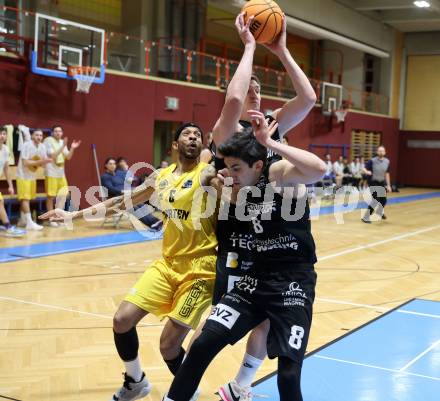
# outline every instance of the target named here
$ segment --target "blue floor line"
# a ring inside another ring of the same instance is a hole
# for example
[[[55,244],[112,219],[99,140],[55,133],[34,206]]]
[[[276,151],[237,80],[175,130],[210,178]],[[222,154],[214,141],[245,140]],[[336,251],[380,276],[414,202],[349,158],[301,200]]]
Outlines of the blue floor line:
[[[149,231],[143,232],[144,235],[135,232],[119,233],[52,242],[7,248],[0,248],[0,263],[12,262],[28,258],[35,258],[72,252],[76,252],[129,244],[160,239],[162,238],[160,234]],[[311,216],[326,215],[336,213],[346,213],[358,209],[366,208],[367,205],[363,202],[356,204],[329,206],[318,208],[311,208]],[[430,193],[411,195],[388,199],[388,204],[397,204],[435,198],[440,198],[440,192],[432,192]]]
[[[320,207],[311,207],[310,215],[314,217],[321,215],[326,215],[336,213],[347,213],[354,210],[361,209],[365,209],[369,206],[363,201],[356,203],[349,203],[345,205],[336,205]],[[391,198],[387,200],[387,205],[390,205],[404,203],[436,198],[440,198],[440,192],[432,192],[430,193],[420,194]]]
[[[141,233],[135,231],[130,232],[119,233],[74,239],[22,246],[3,248],[0,257],[0,262],[9,262],[29,258],[35,258],[66,253],[83,251],[108,247],[125,245],[130,244],[161,239],[162,237],[160,232],[145,231]]]
[[[355,401],[359,400],[378,401],[437,401],[440,388],[440,370],[437,362],[440,356],[440,349],[434,348],[429,353],[423,354],[425,350],[439,339],[440,323],[436,317],[440,316],[440,306],[438,302],[419,299],[415,299],[381,316],[307,355],[305,360],[302,375],[302,390],[305,401]],[[254,393],[263,394],[272,401],[279,401],[276,371],[258,381],[253,387]],[[432,313],[431,318],[423,315],[403,314],[398,311],[416,311],[423,314]],[[403,372],[399,370],[418,355],[422,355]]]

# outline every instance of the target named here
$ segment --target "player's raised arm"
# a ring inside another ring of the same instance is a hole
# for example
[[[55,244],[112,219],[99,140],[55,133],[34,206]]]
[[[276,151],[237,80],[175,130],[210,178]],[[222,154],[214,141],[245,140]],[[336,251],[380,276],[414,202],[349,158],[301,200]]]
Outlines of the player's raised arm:
[[[296,93],[296,97],[287,102],[284,106],[273,113],[273,117],[278,121],[280,134],[283,135],[301,122],[315,105],[317,98],[314,90],[308,78],[294,60],[286,46],[286,19],[283,15],[283,27],[279,36],[270,44],[263,45],[277,56],[282,63],[291,80]]]
[[[248,19],[247,23],[244,23],[244,12],[237,16],[235,24],[240,37],[244,44],[244,52],[238,67],[233,77],[228,86],[224,105],[220,116],[215,125],[213,132],[213,141],[217,145],[228,139],[233,133],[237,131],[237,127],[250,84],[252,72],[253,59],[256,46],[256,41],[249,28],[253,20],[253,15]]]
[[[326,166],[324,162],[313,153],[278,142],[271,138],[272,134],[277,128],[277,122],[273,121],[269,126],[262,112],[250,110],[249,113],[256,138],[262,145],[282,156],[285,159],[274,163],[270,166],[270,174],[277,186],[282,187],[297,184],[307,184],[316,182],[326,173]]]

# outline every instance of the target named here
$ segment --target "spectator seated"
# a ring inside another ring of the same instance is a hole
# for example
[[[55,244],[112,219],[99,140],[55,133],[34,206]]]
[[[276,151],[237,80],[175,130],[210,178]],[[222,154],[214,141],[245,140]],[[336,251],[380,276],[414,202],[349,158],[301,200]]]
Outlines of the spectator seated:
[[[130,172],[126,169],[120,168],[118,171],[116,161],[114,158],[108,158],[105,163],[105,172],[101,178],[101,183],[103,187],[107,189],[109,198],[110,198],[122,195],[127,188],[131,191],[132,184],[135,180],[134,177],[129,177]],[[127,211],[138,218],[141,222],[149,227],[153,230],[160,230],[162,226],[162,221],[156,217],[151,213],[141,217],[137,216],[136,212],[142,205],[133,207],[135,208]],[[115,225],[117,226],[122,216],[122,214],[116,222],[115,220]]]

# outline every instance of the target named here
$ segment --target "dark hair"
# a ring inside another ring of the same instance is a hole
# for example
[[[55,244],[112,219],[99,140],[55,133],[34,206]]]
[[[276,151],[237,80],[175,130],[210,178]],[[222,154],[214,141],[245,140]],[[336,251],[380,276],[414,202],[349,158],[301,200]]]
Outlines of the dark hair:
[[[51,130],[52,132],[57,128],[61,128],[63,131],[63,127],[62,126],[57,124],[57,125],[52,126]]]
[[[113,157],[108,157],[105,161],[105,165],[106,165],[112,160],[114,160],[116,163],[116,159]]]
[[[203,131],[197,124],[190,122],[186,123],[185,123],[178,127],[174,135],[174,141],[176,141],[179,139],[180,135],[186,128],[191,127],[197,128],[200,132],[202,136],[202,140],[203,138]]]
[[[39,128],[35,128],[37,129],[33,129],[31,133],[31,135],[35,133],[36,132],[41,132],[43,135],[44,133],[43,129]]]
[[[7,132],[6,126],[0,126],[0,132]]]
[[[234,157],[244,161],[251,167],[256,162],[260,160],[266,165],[267,153],[267,149],[256,140],[252,128],[248,127],[244,131],[235,133],[234,135],[218,147],[218,151],[225,157]]]
[[[252,74],[251,77],[251,81],[253,80],[259,84],[261,87],[261,82],[259,78],[254,74]]]
[[[124,157],[119,157],[116,159],[116,163],[118,164],[122,161],[124,161],[128,163],[127,159]]]

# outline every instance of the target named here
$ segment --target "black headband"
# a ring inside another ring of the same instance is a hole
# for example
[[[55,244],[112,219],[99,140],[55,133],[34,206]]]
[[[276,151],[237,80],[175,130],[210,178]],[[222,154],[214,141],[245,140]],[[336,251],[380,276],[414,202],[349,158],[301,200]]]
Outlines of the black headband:
[[[180,135],[186,128],[191,127],[197,128],[200,132],[202,136],[202,140],[203,138],[203,132],[201,128],[198,125],[191,122],[183,124],[176,130],[176,131],[174,135],[174,141],[177,141]]]

